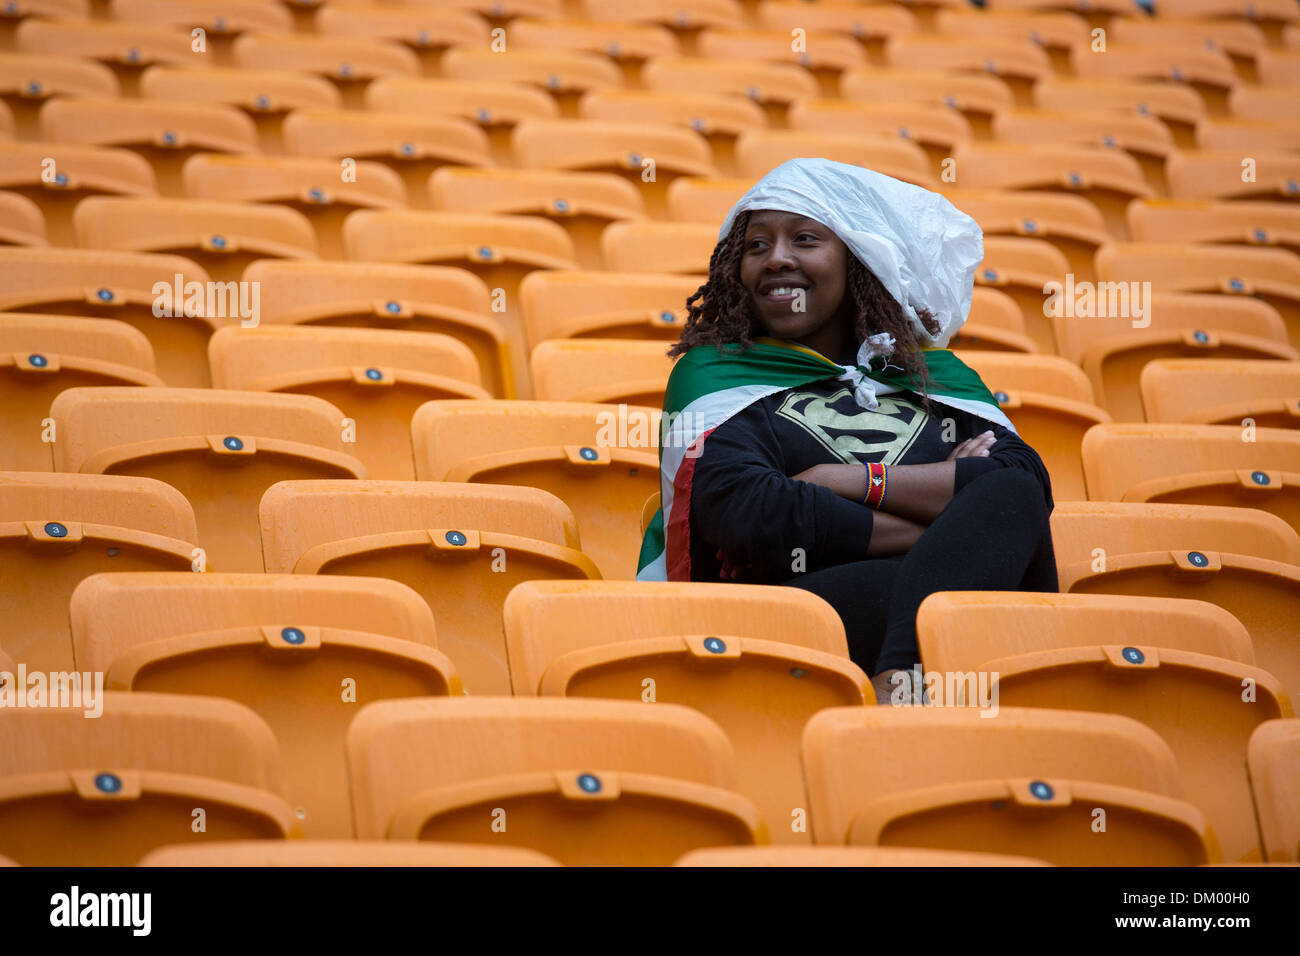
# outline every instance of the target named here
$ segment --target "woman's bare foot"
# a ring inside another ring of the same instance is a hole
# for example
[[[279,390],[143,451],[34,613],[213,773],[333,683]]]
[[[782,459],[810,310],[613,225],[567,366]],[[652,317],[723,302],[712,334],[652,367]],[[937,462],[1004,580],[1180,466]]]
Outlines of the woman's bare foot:
[[[898,669],[890,669],[881,672],[870,679],[875,691],[877,704],[881,706],[890,706],[899,703],[910,703],[910,695],[905,688],[901,693],[899,687],[900,682],[894,682],[893,676],[902,672]],[[897,701],[894,694],[899,694]]]

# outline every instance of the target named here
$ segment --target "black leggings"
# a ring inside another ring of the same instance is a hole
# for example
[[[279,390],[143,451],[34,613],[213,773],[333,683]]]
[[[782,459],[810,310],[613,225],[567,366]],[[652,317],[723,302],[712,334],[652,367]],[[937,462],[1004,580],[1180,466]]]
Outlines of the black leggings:
[[[1029,472],[1008,468],[984,473],[960,490],[905,555],[859,561],[813,571],[783,583],[817,593],[835,608],[845,625],[851,659],[871,676],[893,668],[908,670],[920,662],[915,621],[918,608],[926,596],[937,591],[970,590],[1006,590],[1057,592],[1059,586],[1051,539],[1048,512],[1041,486]]]

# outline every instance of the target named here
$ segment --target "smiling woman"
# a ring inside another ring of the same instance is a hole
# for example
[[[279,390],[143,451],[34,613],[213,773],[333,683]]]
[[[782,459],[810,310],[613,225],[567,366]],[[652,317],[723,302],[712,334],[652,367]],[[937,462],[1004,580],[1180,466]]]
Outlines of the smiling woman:
[[[977,226],[939,195],[863,169],[823,160],[791,160],[761,179],[728,215],[711,259],[708,280],[687,302],[689,312],[665,398],[666,435],[661,448],[661,512],[647,529],[640,579],[737,580],[804,587],[830,601],[844,622],[853,660],[871,675],[881,702],[891,698],[894,675],[918,664],[915,612],[927,594],[944,590],[1058,590],[1048,522],[1052,502],[1049,478],[1040,458],[1018,435],[978,376],[942,346],[965,319],[982,247]]]

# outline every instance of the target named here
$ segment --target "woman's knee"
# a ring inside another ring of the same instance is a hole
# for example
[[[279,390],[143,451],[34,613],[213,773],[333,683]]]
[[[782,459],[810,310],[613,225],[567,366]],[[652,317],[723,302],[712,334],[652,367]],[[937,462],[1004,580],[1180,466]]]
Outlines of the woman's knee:
[[[1035,476],[1024,470],[1012,468],[1001,468],[982,475],[966,486],[962,491],[974,491],[977,497],[982,497],[997,505],[997,510],[1004,513],[1010,511],[1036,524],[1046,524],[1050,515],[1042,486]]]

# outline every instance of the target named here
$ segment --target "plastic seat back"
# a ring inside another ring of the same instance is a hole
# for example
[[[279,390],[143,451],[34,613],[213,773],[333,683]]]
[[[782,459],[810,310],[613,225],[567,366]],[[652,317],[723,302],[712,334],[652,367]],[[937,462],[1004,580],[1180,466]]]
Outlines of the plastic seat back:
[[[256,508],[266,488],[280,480],[328,477],[366,477],[364,466],[348,452],[341,411],[323,400],[310,396],[196,389],[81,388],[62,392],[49,412],[60,433],[54,447],[55,470],[68,473],[135,475],[160,479],[181,491],[194,507],[200,535],[213,570],[259,572],[263,567]]]
[[[1300,362],[1289,362],[1212,359],[1164,359],[1150,362],[1143,369],[1140,382],[1148,420],[1155,422],[1181,422],[1197,424],[1242,424],[1248,419],[1259,427],[1300,428]]]
[[[73,662],[67,603],[76,586],[87,576],[103,571],[191,571],[200,552],[193,508],[176,489],[147,478],[113,476],[1,472],[0,477],[0,610],[7,622],[2,645],[11,656],[34,670],[68,670]]]
[[[320,257],[327,259],[344,259],[342,231],[346,216],[358,209],[402,209],[406,203],[406,191],[400,176],[382,164],[364,160],[356,162],[356,176],[346,180],[340,176],[340,163],[331,160],[276,157],[238,157],[202,154],[189,159],[181,172],[186,194],[201,199],[270,203],[296,210],[311,221]]]
[[[759,808],[776,843],[810,841],[799,752],[800,740],[807,718],[824,707],[864,705],[870,692],[868,679],[849,659],[840,618],[818,597],[793,589],[715,584],[648,584],[644,582],[531,582],[514,589],[505,605],[506,634],[515,696],[607,698],[675,703],[693,707],[719,723],[736,749],[741,789]]]
[[[254,329],[228,327],[217,332],[209,346],[215,388],[314,395],[338,407],[351,420],[352,454],[362,461],[370,475],[381,479],[412,480],[415,472],[410,447],[410,423],[414,412],[424,401],[447,398],[489,399],[491,395],[482,388],[477,362],[469,348],[451,337],[436,333],[271,325]]]
[[[0,52],[0,96],[14,114],[16,136],[22,140],[38,139],[38,116],[40,108],[49,97],[61,95],[99,96],[112,97],[120,95],[120,86],[112,70],[103,64],[75,56],[64,55]]]
[[[310,221],[296,210],[248,203],[189,199],[176,200],[93,197],[80,203],[73,217],[80,247],[141,253],[176,253],[197,264],[222,285],[237,283],[246,267],[259,258],[316,258],[316,242]]]
[[[1146,418],[1139,381],[1142,369],[1150,360],[1168,358],[1261,359],[1294,361],[1298,355],[1286,341],[1286,330],[1278,311],[1267,303],[1251,297],[1193,293],[1146,292],[1140,281],[1104,281],[1089,290],[1063,287],[1053,308],[1052,322],[1060,355],[1080,365],[1092,383],[1097,404],[1106,409],[1116,421],[1140,422]]]
[[[216,327],[257,315],[250,290],[241,298],[238,289],[212,284],[203,269],[179,256],[106,251],[0,248],[0,310],[117,319],[142,332],[153,349],[157,375],[168,385],[203,387],[211,384],[206,354],[208,338]]]
[[[1243,440],[1243,427],[1181,424],[1107,424],[1091,429],[1083,441],[1084,468],[1091,501],[1146,501],[1255,507],[1275,514],[1300,530],[1300,433],[1288,429],[1254,428],[1254,440]]]
[[[642,506],[647,496],[659,488],[657,448],[661,410],[647,407],[606,405],[592,403],[443,401],[427,403],[417,411],[411,427],[419,481],[461,481],[534,486],[552,492],[571,508],[577,518],[584,549],[607,579],[633,578],[640,544],[638,529]]]
[[[1300,782],[1297,778],[1297,770],[1300,766],[1300,719],[1270,721],[1260,726],[1250,738],[1248,753],[1248,765],[1266,862],[1294,863],[1300,860]]]
[[[312,327],[351,327],[446,334],[467,345],[476,358],[486,388],[496,396],[514,396],[514,370],[507,344],[505,325],[492,310],[490,292],[481,279],[464,269],[448,267],[276,260],[263,260],[247,268],[244,280],[260,285],[263,322],[269,325],[298,325]]]
[[[364,839],[431,840],[529,847],[568,865],[664,865],[698,846],[747,845],[766,839],[755,807],[736,792],[734,756],[723,732],[705,717],[684,707],[611,701],[493,698],[383,702],[365,708],[349,731],[348,752],[358,836]]]
[[[813,717],[804,733],[803,754],[815,840],[818,844],[899,846],[1013,854],[1032,857],[1060,865],[1149,865],[1157,859],[1177,866],[1219,861],[1219,849],[1202,813],[1183,800],[1183,785],[1173,753],[1155,732],[1130,718],[1101,714],[1027,708],[1000,708],[996,719],[983,719],[984,710],[971,707],[871,707],[830,709]],[[1106,811],[1106,831],[1094,831],[1095,809]]]
[[[1300,648],[1296,648],[1294,620],[1300,609],[1300,536],[1279,517],[1251,508],[1199,505],[1104,502],[1064,502],[1055,509],[1051,518],[1061,591],[1079,593],[1099,593],[1191,598],[1216,604],[1241,621],[1251,636],[1257,665],[1277,677],[1293,701],[1300,698]]]
[[[702,285],[702,277],[644,273],[583,272],[548,270],[531,273],[521,284],[520,290],[529,346],[533,348],[550,339],[590,338],[607,339],[635,339],[674,342],[679,338],[686,316],[685,301]]]
[[[407,585],[426,601],[438,622],[440,646],[454,661],[470,694],[510,694],[511,686],[500,608],[516,583],[536,579],[581,579],[600,576],[593,562],[581,552],[576,523],[568,507],[547,492],[531,488],[422,482],[294,481],[274,485],[263,498],[260,509],[267,568],[271,572],[389,578]]]
[[[415,868],[444,867],[556,867],[558,863],[545,855],[524,848],[428,843],[403,843],[391,841],[321,840],[305,840],[228,842],[195,847],[167,846],[149,853],[137,865],[144,867],[290,867],[294,868],[309,867],[404,867]]]
[[[286,799],[278,747],[267,725],[246,707],[228,701],[168,694],[106,693],[90,706],[84,697],[68,706],[0,708],[0,849],[22,866],[131,866],[148,852],[166,844],[240,840],[279,840],[299,832]],[[87,712],[103,708],[98,719],[87,719]]]
[[[70,607],[77,667],[104,674],[109,689],[222,697],[235,700],[259,714],[276,735],[283,759],[287,795],[306,836],[345,838],[353,835],[344,756],[345,734],[360,704],[383,699],[461,694],[460,683],[450,659],[437,651],[432,615],[415,594],[391,582],[349,578],[328,579],[293,575],[211,574],[104,574],[85,580],[73,595]]]
[[[942,592],[925,599],[916,619],[923,664],[931,672],[977,675],[995,688],[999,707],[1045,707],[1124,715],[1140,721],[1159,733],[1173,751],[1186,787],[1187,799],[1204,813],[1218,838],[1225,862],[1251,862],[1261,859],[1244,758],[1250,734],[1264,721],[1292,715],[1290,703],[1277,678],[1255,665],[1250,636],[1240,622],[1223,610],[1200,601],[1104,595],[1021,595],[991,592]]]
[[[536,398],[543,401],[584,401],[662,407],[665,387],[673,364],[666,354],[667,348],[662,343],[595,339],[555,340],[543,341],[531,352],[530,363]]]
[[[50,442],[43,439],[41,424],[46,418],[50,404],[60,391],[70,387],[112,385],[160,386],[164,383],[154,373],[154,356],[146,338],[136,330],[121,322],[32,313],[0,313],[0,404],[6,411],[0,418],[0,470],[23,471],[50,471],[53,466]]]

